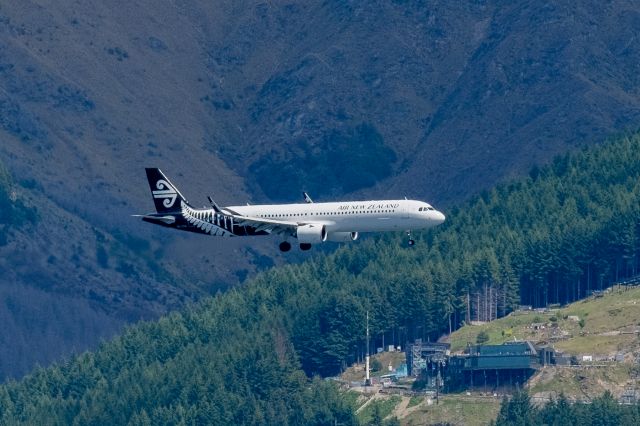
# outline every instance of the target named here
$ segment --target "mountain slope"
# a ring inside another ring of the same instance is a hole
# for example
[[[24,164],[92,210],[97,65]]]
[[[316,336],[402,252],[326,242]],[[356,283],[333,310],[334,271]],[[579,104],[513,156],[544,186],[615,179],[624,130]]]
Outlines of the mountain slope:
[[[168,232],[129,217],[153,209],[142,167],[161,166],[196,206],[211,192],[220,204],[297,200],[303,188],[316,199],[410,197],[427,199],[437,205],[452,204],[504,178],[517,175],[563,151],[602,140],[605,136],[636,128],[640,122],[637,69],[640,53],[637,37],[640,7],[633,1],[532,3],[507,5],[497,1],[441,3],[337,1],[274,4],[255,1],[181,2],[160,5],[149,0],[110,3],[91,1],[71,5],[49,0],[28,0],[0,5],[0,159],[40,210],[45,225],[36,232],[13,233],[6,252],[11,259],[0,282],[8,288],[36,287],[54,298],[70,296],[110,316],[105,336],[119,323],[159,312],[242,281],[245,276],[272,264],[304,258],[274,254],[274,241],[222,241]],[[130,246],[111,259],[109,277],[101,280],[93,271],[103,272],[93,227],[108,240]],[[153,260],[134,277],[114,257],[134,259],[141,265]],[[28,255],[45,279],[35,279],[19,258]],[[63,227],[67,220],[77,224],[71,234]],[[86,244],[84,256],[74,252]],[[106,282],[119,282],[117,291]],[[51,323],[62,334],[62,324]],[[27,294],[19,299],[28,307]]]
[[[450,214],[447,224],[419,235],[413,249],[400,244],[399,237],[370,238],[357,248],[347,246],[327,256],[317,256],[301,264],[276,267],[250,280],[245,284],[155,321],[132,326],[122,335],[93,353],[86,353],[61,364],[32,373],[21,381],[0,386],[0,414],[6,424],[38,423],[45,419],[52,423],[137,423],[197,422],[203,419],[216,423],[314,423],[353,422],[353,414],[330,386],[324,387],[317,381],[309,383],[305,375],[333,375],[364,354],[365,319],[368,311],[373,348],[385,343],[404,346],[417,337],[434,338],[470,319],[462,302],[470,292],[492,288],[504,291],[498,309],[507,314],[520,300],[526,302],[546,293],[552,302],[581,297],[591,288],[604,288],[617,276],[623,277],[638,270],[640,253],[640,135],[557,159],[528,178],[502,185],[462,205]],[[622,304],[606,315],[619,315],[619,324],[632,325],[624,319],[625,311],[638,309],[621,295]],[[563,244],[575,243],[559,251],[552,238],[540,238],[553,233]],[[587,330],[601,331],[595,317]]]
[[[121,331],[124,324],[142,319],[155,318],[169,309],[174,309],[197,298],[202,291],[164,269],[147,242],[122,235],[116,236],[79,218],[56,205],[38,191],[16,185],[0,165],[0,272],[2,279],[0,290],[0,317],[4,326],[0,338],[0,377],[19,377],[32,369],[35,364],[45,365],[91,346]]]

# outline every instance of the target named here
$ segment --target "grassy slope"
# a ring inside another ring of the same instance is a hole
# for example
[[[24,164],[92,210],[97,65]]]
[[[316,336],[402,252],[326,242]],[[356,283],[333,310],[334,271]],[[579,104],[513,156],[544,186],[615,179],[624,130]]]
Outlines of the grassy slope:
[[[484,425],[495,418],[499,409],[500,401],[494,398],[485,398],[474,396],[468,397],[464,395],[444,395],[438,405],[427,403],[427,398],[421,395],[411,397],[385,394],[378,394],[374,400],[358,413],[358,418],[362,424],[368,424],[372,418],[375,406],[379,407],[381,415],[385,418],[397,417],[402,425],[417,425],[449,423],[454,424],[477,425]],[[388,373],[386,366],[390,363],[395,367],[405,361],[405,353],[390,353],[386,352],[372,356],[372,360],[376,359],[381,362],[384,368],[380,371],[371,373],[373,377]],[[354,391],[347,391],[343,393],[343,397],[355,410],[364,404],[370,397]],[[353,381],[364,380],[364,369],[362,363],[347,369],[341,376],[342,380]]]
[[[593,368],[588,367],[566,368],[549,367],[536,374],[529,382],[529,390],[532,396],[557,396],[562,393],[569,398],[583,400],[588,400],[600,395],[608,390],[616,397],[620,396],[626,385],[630,384],[632,367],[627,364],[610,364],[605,367]]]
[[[552,333],[552,327],[539,331],[530,330],[529,325],[533,322],[545,322],[550,324],[552,316],[557,319],[558,328],[572,336],[554,343],[555,348],[580,358],[581,354],[599,356],[613,356],[617,352],[625,353],[625,363],[594,362],[602,367],[583,366],[570,368],[554,367],[547,367],[535,375],[528,384],[531,395],[548,396],[564,393],[568,398],[589,399],[601,394],[607,389],[617,397],[631,381],[634,370],[630,362],[640,346],[638,335],[634,333],[626,334],[616,334],[620,332],[630,332],[640,325],[640,288],[627,289],[613,288],[602,297],[586,299],[548,313],[529,312],[525,313],[514,313],[504,318],[479,326],[466,326],[451,335],[452,350],[461,351],[469,341],[475,343],[478,333],[484,330],[490,335],[489,343],[498,344],[514,338],[523,339],[530,339],[535,342],[549,341],[549,337]],[[583,329],[576,321],[568,319],[567,316],[577,316],[585,321]]]
[[[372,402],[360,412],[358,414],[358,419],[361,424],[368,424],[372,421],[373,417],[376,407],[379,409],[380,415],[384,418],[390,415],[394,410],[397,405],[401,402],[402,398],[396,395],[394,395],[387,397],[378,399]]]
[[[362,424],[367,424],[372,418],[374,407],[378,406],[383,417],[397,417],[402,425],[453,424],[476,425],[486,425],[497,416],[501,401],[497,398],[460,395],[445,395],[441,397],[440,403],[436,405],[434,401],[429,401],[423,396],[410,397],[394,395],[381,397],[371,402],[358,414],[358,418]],[[344,393],[346,399],[353,403],[355,410],[369,399],[355,392],[350,391]],[[400,412],[396,410],[404,403],[407,407]]]
[[[569,338],[555,342],[555,348],[577,356],[583,353],[602,355],[611,355],[620,350],[629,351],[637,346],[637,338],[635,334],[617,334],[617,332],[630,332],[640,325],[640,287],[627,290],[613,287],[605,296],[598,298],[590,298],[570,304],[564,308],[545,313],[533,312],[516,312],[504,318],[479,326],[466,326],[455,332],[450,336],[452,351],[462,351],[468,342],[475,344],[477,336],[482,330],[489,334],[489,344],[497,344],[514,339],[529,339],[535,342],[550,341],[554,334],[553,327],[547,327],[543,330],[536,331],[530,328],[531,323],[538,322],[552,323],[551,319],[555,317],[558,330],[568,333]],[[580,327],[579,323],[567,317],[576,316],[584,320],[584,328]]]
[[[448,395],[443,397],[438,405],[428,405],[424,403],[420,405],[417,409],[401,420],[401,424],[406,425],[449,424],[457,424],[470,426],[475,425],[485,425],[496,418],[500,405],[500,400],[495,398],[489,398],[469,397],[462,395]]]
[[[485,330],[490,336],[489,344],[499,344],[514,338],[541,341],[548,339],[550,329],[538,332],[527,328],[533,322],[550,322],[550,317],[556,317],[559,328],[574,336],[554,344],[556,348],[571,354],[613,355],[618,351],[631,352],[640,347],[636,334],[608,335],[599,335],[607,332],[628,331],[640,324],[640,287],[628,290],[613,289],[600,298],[589,298],[548,313],[531,312],[514,314],[481,326],[467,326],[453,333],[451,337],[452,350],[459,351],[465,348],[467,342],[475,343],[478,333]],[[563,368],[547,367],[530,380],[529,389],[532,395],[546,396],[563,393],[570,398],[589,399],[599,395],[608,390],[618,396],[630,380],[633,366],[626,364],[610,364],[605,367]],[[500,405],[500,399],[460,395],[445,395],[439,405],[427,405],[425,401],[418,402],[413,397],[408,407],[417,406],[407,416],[400,419],[402,425],[419,425],[445,423],[472,425],[483,425],[496,418]],[[358,415],[361,420],[368,420],[374,404],[380,404],[388,415],[402,400],[396,398],[377,401],[371,404]],[[582,330],[577,322],[565,318],[574,315],[586,319]],[[508,335],[502,336],[503,330]]]

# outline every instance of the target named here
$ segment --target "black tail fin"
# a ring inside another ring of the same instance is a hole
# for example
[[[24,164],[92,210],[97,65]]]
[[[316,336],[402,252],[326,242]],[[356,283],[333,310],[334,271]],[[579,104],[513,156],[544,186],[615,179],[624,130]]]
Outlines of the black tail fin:
[[[148,180],[157,212],[159,213],[180,212],[182,202],[189,204],[179,191],[158,168],[145,168]]]

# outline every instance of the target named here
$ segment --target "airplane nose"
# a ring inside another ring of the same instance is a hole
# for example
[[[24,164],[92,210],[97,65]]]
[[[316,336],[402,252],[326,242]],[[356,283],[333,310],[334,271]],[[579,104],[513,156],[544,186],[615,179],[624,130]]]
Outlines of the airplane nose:
[[[439,211],[435,211],[433,216],[437,223],[440,224],[444,222],[445,220],[445,215]]]

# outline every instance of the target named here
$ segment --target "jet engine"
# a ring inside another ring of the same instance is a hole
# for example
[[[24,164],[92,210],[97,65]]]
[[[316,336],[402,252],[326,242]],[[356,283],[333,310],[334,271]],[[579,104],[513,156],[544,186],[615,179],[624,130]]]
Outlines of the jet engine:
[[[319,243],[327,240],[327,233],[324,225],[314,224],[310,224],[306,225],[298,226],[296,236],[300,244],[306,244]]]
[[[332,232],[327,235],[327,239],[328,241],[339,242],[347,242],[354,241],[359,237],[358,232]]]

